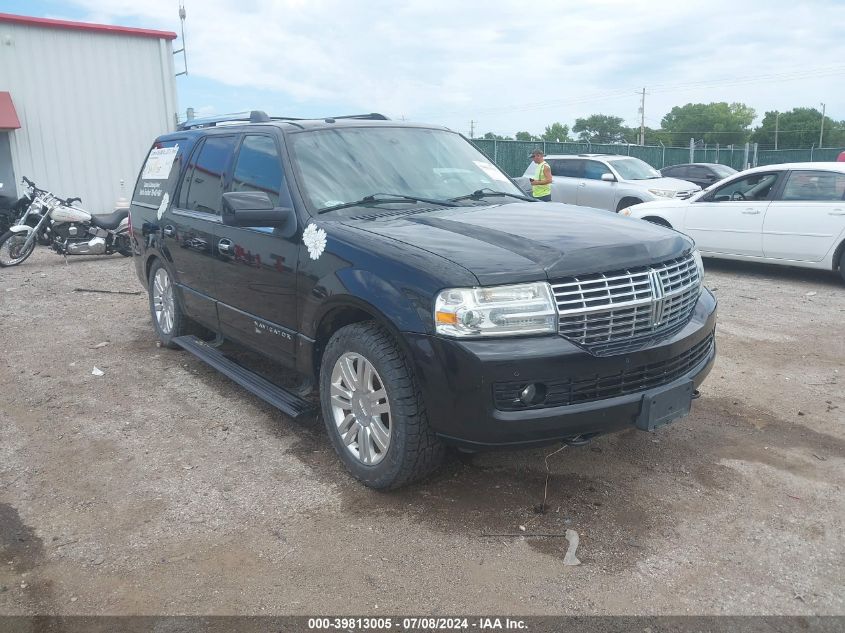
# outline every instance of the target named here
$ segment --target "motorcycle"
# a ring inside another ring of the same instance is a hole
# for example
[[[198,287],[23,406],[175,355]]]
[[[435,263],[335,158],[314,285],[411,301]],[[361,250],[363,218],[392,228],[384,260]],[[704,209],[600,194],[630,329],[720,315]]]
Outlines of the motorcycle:
[[[129,233],[128,209],[123,209],[107,215],[94,215],[73,203],[82,203],[80,198],[61,199],[45,189],[39,188],[25,176],[22,181],[27,191],[24,198],[30,201],[23,214],[0,238],[0,268],[19,265],[32,254],[37,243],[48,245],[60,255],[109,255],[116,252],[128,257],[132,255]]]

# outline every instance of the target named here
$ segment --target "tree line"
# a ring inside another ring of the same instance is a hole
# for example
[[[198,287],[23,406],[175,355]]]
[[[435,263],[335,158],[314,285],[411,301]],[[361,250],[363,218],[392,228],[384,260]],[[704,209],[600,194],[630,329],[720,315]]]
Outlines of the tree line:
[[[778,149],[809,148],[814,144],[818,147],[823,113],[815,108],[796,107],[786,112],[767,111],[759,125],[751,128],[756,115],[755,109],[741,103],[714,102],[706,104],[699,103],[673,107],[662,119],[659,129],[645,127],[645,145],[687,146],[691,137],[699,144],[727,146],[755,142],[768,149],[776,145]],[[526,131],[517,132],[514,137],[502,136],[489,132],[483,135],[484,139],[558,142],[575,141],[595,143],[638,143],[641,128],[625,126],[623,118],[610,115],[594,114],[588,117],[576,119],[572,127],[559,122],[547,125],[542,133],[536,134]],[[823,143],[825,147],[845,147],[845,120],[836,121],[825,115]]]

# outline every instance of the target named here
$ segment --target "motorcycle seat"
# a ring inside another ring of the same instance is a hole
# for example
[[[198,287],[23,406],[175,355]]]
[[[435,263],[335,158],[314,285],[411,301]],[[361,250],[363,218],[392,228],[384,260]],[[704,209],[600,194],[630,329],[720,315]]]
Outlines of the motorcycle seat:
[[[92,215],[91,221],[93,225],[107,230],[111,230],[115,229],[119,226],[123,219],[127,217],[129,212],[126,208],[122,210],[118,210],[110,214]]]

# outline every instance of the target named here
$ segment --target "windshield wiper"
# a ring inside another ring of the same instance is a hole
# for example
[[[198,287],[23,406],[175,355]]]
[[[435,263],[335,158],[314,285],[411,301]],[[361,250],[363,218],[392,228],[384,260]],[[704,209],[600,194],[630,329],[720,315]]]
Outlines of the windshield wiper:
[[[477,190],[472,193],[449,199],[453,202],[469,199],[479,199],[487,197],[501,196],[510,197],[523,200],[532,201],[536,200],[525,195],[503,192],[485,188]]]
[[[322,214],[327,212],[355,206],[371,204],[384,204],[400,202],[420,202],[449,207],[459,206],[452,201],[426,198],[401,194],[381,193],[374,193],[358,200],[344,203],[321,209],[316,212]]]

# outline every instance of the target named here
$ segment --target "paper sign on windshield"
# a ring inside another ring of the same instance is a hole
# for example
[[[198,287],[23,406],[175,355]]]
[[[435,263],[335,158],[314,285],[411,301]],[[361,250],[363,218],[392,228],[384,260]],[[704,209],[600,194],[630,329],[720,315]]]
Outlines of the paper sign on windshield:
[[[150,152],[149,156],[142,172],[141,179],[150,180],[167,180],[178,151],[178,145],[173,147],[154,149]]]

